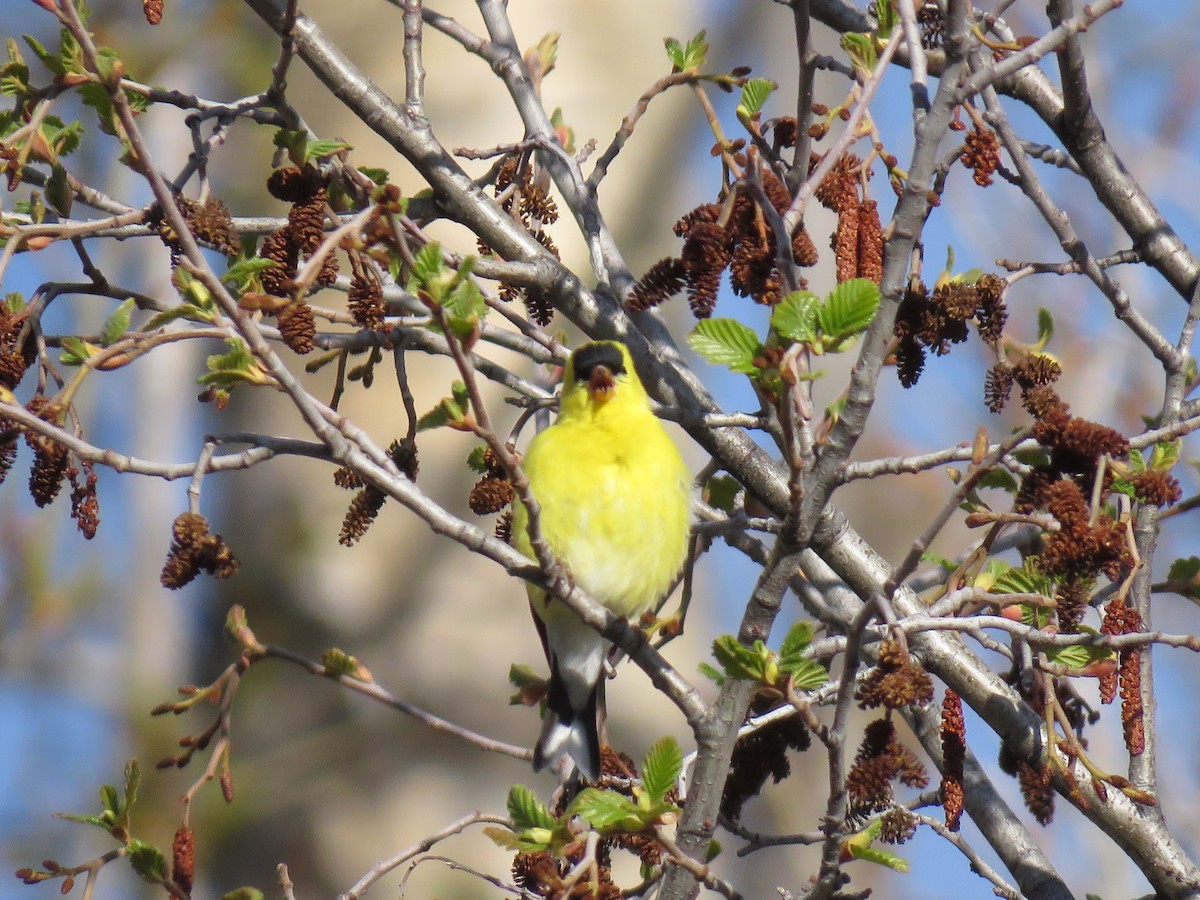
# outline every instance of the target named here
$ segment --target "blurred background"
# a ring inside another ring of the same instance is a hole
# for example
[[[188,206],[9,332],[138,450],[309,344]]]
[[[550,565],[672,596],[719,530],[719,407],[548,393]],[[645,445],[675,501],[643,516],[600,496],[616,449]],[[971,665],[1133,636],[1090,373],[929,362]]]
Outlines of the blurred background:
[[[242,562],[235,579],[169,592],[158,584],[172,519],[186,508],[186,484],[99,471],[101,532],[86,543],[69,520],[65,500],[38,512],[23,489],[29,458],[24,449],[0,501],[0,898],[49,896],[3,873],[50,858],[73,865],[112,848],[102,831],[50,818],[50,812],[94,813],[101,782],[119,783],[126,759],[137,756],[147,770],[134,816],[134,833],[167,849],[183,810],[177,800],[204,770],[203,754],[184,770],[152,771],[153,761],[178,752],[177,739],[208,726],[208,707],[177,718],[147,715],[182,683],[209,683],[237,654],[220,636],[229,605],[242,604],[259,639],[315,658],[332,645],[354,654],[399,697],[496,739],[527,745],[537,733],[536,711],[507,705],[511,663],[543,664],[521,586],[389,503],[359,546],[342,548],[336,539],[350,494],[333,487],[329,466],[296,458],[205,479],[202,510]],[[209,785],[193,807],[200,898],[252,883],[272,896],[276,863],[287,862],[300,897],[332,896],[353,884],[374,864],[476,809],[502,813],[508,785],[523,781],[548,798],[554,780],[504,756],[489,755],[280,661],[253,667],[238,692],[233,719],[234,804]],[[559,31],[558,66],[543,86],[547,109],[560,107],[580,146],[594,138],[602,149],[643,90],[669,70],[661,39],[708,31],[712,71],[743,64],[781,83],[767,115],[793,113],[796,75],[790,11],[772,3],[611,0],[602,7],[582,0],[522,0],[509,7],[522,48]],[[1200,7],[1180,1],[1126,6],[1086,35],[1094,97],[1115,147],[1187,241],[1198,244],[1196,138],[1200,62],[1179,37],[1200,28]],[[244,429],[303,437],[303,426],[281,397],[240,389],[222,414],[192,400],[205,355],[222,349],[178,344],[89,384],[79,399],[92,442],[159,462],[194,460],[206,433]],[[226,101],[265,88],[278,49],[266,26],[233,0],[167,6],[162,26],[148,27],[135,4],[93,3],[97,40],[118,50],[133,78]],[[601,188],[601,204],[635,274],[680,247],[669,226],[685,211],[716,196],[720,166],[707,152],[713,140],[692,94],[679,89],[655,100]],[[1010,329],[1032,340],[1038,306],[1052,309],[1058,329],[1051,349],[1064,364],[1063,395],[1076,413],[1133,433],[1161,401],[1161,374],[1083,279],[1045,277],[1021,281],[1009,295]],[[1022,421],[1020,409],[992,417],[982,404],[984,349],[975,341],[929,363],[918,387],[905,392],[889,371],[859,457],[919,452],[971,440],[981,424],[997,437]],[[1057,243],[1020,194],[1002,181],[982,190],[958,169],[926,232],[927,271],[936,272],[952,246],[955,270],[994,269],[994,259],[1060,260]],[[440,35],[426,31],[427,111],[444,146],[485,148],[522,138],[520,121],[488,67]],[[1189,854],[1200,852],[1198,736],[1189,698],[1200,674],[1194,655],[1157,649],[1163,807]],[[944,501],[947,476],[939,473],[850,486],[836,496],[853,523],[887,558],[897,562]],[[301,7],[393,97],[403,94],[400,10],[387,4],[316,1]],[[700,560],[687,632],[667,652],[680,671],[694,674],[714,635],[735,628],[756,572],[720,546]],[[895,899],[985,897],[992,892],[944,842],[924,831],[898,851],[913,864],[909,876],[855,865],[855,885]],[[1146,883],[1118,852],[1088,852],[1090,826],[1062,801],[1053,827],[1031,826],[1074,890],[1124,898],[1147,891]],[[298,62],[289,77],[291,101],[317,135],[348,140],[356,164],[387,168],[406,193],[422,188],[392,150],[352,119]],[[238,215],[285,212],[263,189],[271,158],[271,129],[240,124],[212,161],[213,190]],[[823,755],[795,757],[792,777],[747,806],[742,823],[756,832],[785,832],[815,828],[826,792]],[[666,731],[690,746],[684,723],[633,668],[610,684],[611,732],[635,759]],[[444,430],[421,435],[419,486],[454,512],[467,516],[471,438]],[[87,245],[110,281],[166,297],[167,250],[152,239]],[[800,888],[817,863],[817,849],[787,847],[726,862],[749,898]],[[1041,174],[1097,256],[1126,246],[1080,179],[1044,167]],[[113,141],[90,138],[70,161],[73,172],[126,203],[148,202],[146,187],[115,159]],[[353,387],[340,408],[384,446],[406,427],[395,383],[381,376],[371,390]],[[44,281],[78,279],[78,258],[59,245],[14,260],[1,288],[28,296]],[[889,149],[904,163],[912,140],[907,74],[896,70],[871,108]],[[411,873],[409,897],[493,898],[498,891],[471,875],[430,860]],[[1156,276],[1129,266],[1116,273],[1134,302],[1171,334],[1183,318],[1183,305]],[[141,120],[161,166],[173,171],[192,148],[179,111],[157,107]],[[56,41],[52,17],[26,0],[0,0],[0,36]],[[434,851],[487,872],[506,873],[511,858],[473,828]],[[112,310],[107,301],[64,296],[50,307],[47,331],[94,331]],[[419,410],[431,408],[454,376],[446,360],[410,362]],[[1118,715],[1108,710],[1089,735],[1095,757],[1114,772],[1125,766]],[[727,410],[756,408],[748,385],[696,362]],[[101,876],[97,899],[161,896],[116,865]],[[1193,632],[1196,614],[1190,602],[1169,594],[1156,601],[1157,628]],[[1158,563],[1197,552],[1194,521],[1172,518]],[[586,254],[566,216],[551,232],[569,265],[586,272]],[[1041,33],[1043,4],[1019,0],[1005,14],[1017,32]],[[724,293],[717,310],[764,330],[767,311]],[[435,8],[483,33],[474,3],[446,0]],[[831,362],[818,396],[826,404],[840,392],[847,360]],[[967,731],[981,761],[994,761],[995,743],[970,716]],[[692,324],[678,299],[663,311],[680,341]],[[840,79],[818,80],[818,99],[833,106],[845,96]],[[736,134],[735,97],[713,95],[729,134]],[[1031,116],[1012,113],[1025,138],[1053,143]],[[952,527],[933,549],[954,556],[966,535]],[[885,180],[872,185],[886,221],[894,199]],[[403,868],[389,875],[369,896],[394,896]],[[319,373],[308,384],[320,398],[331,394],[332,373]],[[822,294],[833,280],[825,260],[809,279]],[[827,234],[833,223],[822,210],[807,223],[814,235]],[[498,428],[507,429],[515,414],[494,395]],[[1020,809],[1016,785],[996,772],[1001,791]],[[680,437],[695,471],[708,460]],[[994,863],[969,821],[963,832]],[[459,231],[437,233],[470,253]],[[818,25],[817,38],[833,53],[831,33]],[[1183,472],[1185,495],[1197,491],[1197,479]]]

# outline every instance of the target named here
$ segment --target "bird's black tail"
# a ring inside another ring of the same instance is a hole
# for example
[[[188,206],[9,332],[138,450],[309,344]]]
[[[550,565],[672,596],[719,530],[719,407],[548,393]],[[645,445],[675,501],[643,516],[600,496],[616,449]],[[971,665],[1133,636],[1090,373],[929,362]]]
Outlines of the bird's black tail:
[[[534,751],[534,768],[539,771],[565,753],[569,755],[583,776],[593,782],[599,781],[601,761],[598,727],[598,706],[604,678],[598,680],[582,709],[572,705],[564,682],[557,671],[552,670],[547,699],[547,707],[541,733]]]

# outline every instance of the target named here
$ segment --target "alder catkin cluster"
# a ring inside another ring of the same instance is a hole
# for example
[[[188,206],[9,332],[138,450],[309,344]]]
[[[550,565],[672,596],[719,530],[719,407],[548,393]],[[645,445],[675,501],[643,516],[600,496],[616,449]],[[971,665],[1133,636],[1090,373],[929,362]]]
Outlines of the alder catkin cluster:
[[[202,570],[218,578],[229,578],[237,569],[238,563],[221,536],[210,532],[208,521],[202,515],[188,512],[177,517],[173,525],[173,540],[159,580],[165,588],[178,589],[191,582]]]
[[[899,380],[904,387],[911,387],[917,383],[924,367],[927,351],[939,356],[949,353],[952,345],[966,341],[972,321],[981,338],[992,345],[1000,340],[1008,316],[1003,300],[1004,282],[996,275],[986,274],[973,283],[949,280],[937,285],[931,293],[920,280],[909,285],[899,305],[893,329],[897,341],[895,355]],[[989,380],[987,391],[1006,397],[1012,381],[1004,383],[1002,375],[1000,381]]]
[[[296,353],[307,354],[315,348],[316,325],[312,309],[303,296],[294,296],[296,290],[295,279],[302,260],[315,254],[324,240],[326,214],[329,198],[325,178],[311,166],[290,166],[273,170],[267,181],[267,189],[275,198],[291,204],[285,225],[265,237],[259,249],[259,257],[274,262],[274,266],[259,273],[263,289],[269,295],[291,301],[274,311],[285,344]],[[325,287],[337,280],[338,266],[336,255],[329,251],[322,259],[320,268],[312,283]]]
[[[555,223],[559,216],[557,205],[544,184],[537,178],[530,158],[516,153],[509,155],[495,172],[494,193],[501,208],[523,226],[525,230],[557,259],[560,255],[557,247],[545,227]],[[554,310],[552,299],[542,290],[533,286],[521,286],[505,283],[500,287],[499,298],[507,303],[522,298],[530,318],[543,328],[553,319]],[[480,239],[478,246],[481,256],[495,255],[495,250]]]
[[[806,751],[810,744],[810,733],[799,716],[789,716],[758,728],[737,740],[731,758],[729,775],[725,783],[720,807],[722,816],[733,822],[739,822],[745,802],[759,794],[769,778],[777,784],[792,772],[788,751]],[[751,705],[747,714],[747,720],[770,712],[773,705],[769,698],[758,697]]]
[[[928,776],[924,766],[913,752],[900,743],[890,716],[869,723],[852,765],[846,777],[846,785],[849,798],[848,820],[861,822],[892,807],[894,794],[894,783],[899,782],[909,787],[921,789],[928,785]]]
[[[387,498],[386,494],[375,485],[365,484],[350,469],[342,468],[335,471],[333,478],[335,485],[344,489],[358,491],[348,507],[339,536],[339,543],[344,546],[352,546],[363,537],[377,516]],[[418,473],[419,463],[415,442],[407,440],[393,441],[389,447],[388,454],[394,464],[410,481],[415,481]]]
[[[1120,650],[1117,671],[1101,678],[1101,699],[1103,703],[1111,703],[1115,697],[1119,686],[1121,702],[1121,717],[1126,747],[1131,755],[1139,755],[1145,751],[1144,714],[1141,692],[1141,650],[1137,647]],[[1117,597],[1106,606],[1100,633],[1113,635],[1138,633],[1143,630],[1142,618],[1136,610],[1127,606],[1123,599]]]

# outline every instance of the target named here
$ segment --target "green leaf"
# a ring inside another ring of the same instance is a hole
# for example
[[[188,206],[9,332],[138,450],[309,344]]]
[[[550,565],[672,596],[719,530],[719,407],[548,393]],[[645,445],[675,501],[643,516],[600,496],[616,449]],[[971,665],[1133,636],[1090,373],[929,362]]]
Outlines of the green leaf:
[[[1003,467],[997,467],[988,471],[977,483],[978,489],[989,488],[999,489],[1012,493],[1016,493],[1020,486],[1011,472]]]
[[[727,475],[714,475],[706,484],[704,488],[705,501],[712,507],[729,513],[733,512],[737,495],[741,492],[742,486],[736,479]]]
[[[53,116],[46,116],[43,123],[43,135],[59,157],[68,155],[78,148],[83,134],[83,126],[81,122],[75,121],[64,124],[62,120]]]
[[[134,757],[127,762],[124,772],[125,781],[120,810],[121,814],[127,816],[130,809],[136,800],[141,776],[139,761]]]
[[[876,49],[873,38],[867,34],[850,32],[842,35],[841,46],[847,53],[853,65],[861,74],[870,75],[878,61]]]
[[[507,809],[517,831],[535,828],[543,828],[553,830],[557,825],[556,820],[528,787],[518,784],[511,787],[507,800]]]
[[[74,195],[69,185],[65,168],[58,164],[54,164],[45,187],[47,201],[58,214],[64,217],[69,217],[73,203]]]
[[[468,261],[464,260],[463,266],[456,277],[454,287],[443,303],[443,308],[447,317],[447,323],[459,338],[468,338],[474,333],[481,319],[487,316],[488,308],[484,296],[476,284],[469,278]]]
[[[565,151],[570,154],[575,154],[575,130],[565,123],[565,119],[561,107],[556,107],[550,117],[551,124],[560,143]]]
[[[764,677],[766,670],[766,662],[763,652],[741,645],[733,635],[723,635],[714,640],[712,650],[715,657],[728,678],[758,681]]]
[[[259,889],[252,887],[240,887],[221,896],[220,900],[265,900],[265,894]]]
[[[926,551],[921,554],[920,561],[924,563],[931,563],[949,572],[953,572],[957,567],[957,563],[945,557],[930,551]]]
[[[1031,349],[1034,353],[1039,352],[1045,348],[1053,337],[1054,331],[1054,321],[1052,313],[1044,307],[1040,307],[1037,314],[1038,330],[1038,336],[1037,341]]]
[[[862,847],[855,845],[850,845],[849,850],[851,857],[887,867],[897,872],[906,873],[910,871],[910,863],[898,855],[876,847]]]
[[[804,621],[798,621],[789,629],[780,646],[780,655],[781,661],[786,662],[792,659],[800,657],[813,639],[813,629],[811,623]]]
[[[683,45],[676,38],[668,37],[664,39],[664,44],[669,60],[672,63],[673,71],[682,71],[683,67],[684,54]]]
[[[175,269],[171,276],[172,282],[183,299],[201,310],[208,311],[214,310],[215,302],[210,291],[201,281],[190,274],[186,269],[180,267]]]
[[[807,291],[797,291],[786,295],[774,309],[771,319],[771,327],[782,336],[793,341],[811,343],[816,339],[818,326],[818,311],[821,301],[815,294]]]
[[[343,151],[352,149],[352,145],[340,140],[321,139],[308,141],[305,146],[305,162],[335,155]]]
[[[733,371],[748,374],[758,371],[754,365],[754,359],[760,352],[761,344],[755,332],[747,326],[731,318],[712,318],[701,320],[687,339],[692,347],[709,362],[718,365],[725,365]]]
[[[228,267],[220,280],[234,285],[239,291],[243,291],[264,271],[278,267],[278,263],[273,260],[261,257],[241,257]]]
[[[719,686],[723,686],[726,680],[725,674],[708,663],[702,662],[698,665],[699,672],[713,681]]]
[[[706,41],[706,30],[701,30],[690,40],[684,49],[684,62],[683,69],[697,69],[704,65],[710,44]]]
[[[882,41],[889,38],[893,30],[900,20],[891,0],[876,0],[875,4],[876,18],[878,23],[877,34]]]
[[[130,839],[127,845],[127,855],[131,865],[136,873],[149,883],[162,883],[166,881],[167,875],[167,864],[162,852],[155,846],[137,839]]]
[[[756,77],[747,80],[742,88],[738,110],[739,117],[751,117],[756,115],[760,112],[768,97],[779,86],[774,82],[766,78]]]
[[[101,345],[106,347],[116,342],[129,329],[135,302],[134,298],[128,298],[119,305],[108,318],[101,329],[100,338]]]
[[[419,287],[428,287],[445,274],[446,266],[443,260],[440,243],[432,241],[424,245],[415,255],[412,270],[413,278]],[[435,294],[435,299],[439,299]]]
[[[66,336],[60,340],[62,351],[60,355],[60,362],[64,365],[81,365],[93,355],[90,345],[75,336]]]
[[[569,814],[580,816],[598,830],[617,829],[627,831],[641,831],[647,824],[643,811],[634,803],[626,797],[613,791],[587,787],[570,806]]]
[[[226,344],[229,349],[225,354],[218,354],[210,355],[207,359],[207,366],[210,371],[240,371],[248,369],[253,364],[254,359],[245,343],[239,338],[226,339]]]
[[[677,39],[668,37],[663,41],[674,71],[687,71],[697,69],[704,65],[709,47],[706,37],[706,32],[702,30],[683,47]]]
[[[120,796],[115,786],[107,783],[102,785],[99,791],[99,798],[104,811],[111,813],[115,816],[120,813]]]
[[[419,418],[417,424],[418,430],[426,430],[437,427],[447,426],[461,430],[470,430],[466,422],[469,411],[469,403],[466,386],[460,381],[456,381],[452,387],[452,396],[443,398],[435,408]]]
[[[383,168],[360,166],[357,170],[377,185],[383,185],[388,182],[390,175],[389,171]]]
[[[1036,566],[1036,557],[1028,557],[1020,568],[1009,567],[995,574],[991,593],[1003,594],[1035,593],[1047,597],[1052,596],[1051,581]]]
[[[850,857],[880,864],[901,872],[909,872],[909,863],[901,857],[872,846],[882,831],[882,818],[875,818],[861,831],[843,841],[842,848]]]
[[[274,145],[286,151],[291,162],[298,166],[303,166],[306,161],[306,153],[308,142],[308,134],[304,131],[296,131],[285,129],[280,129],[273,136]]]
[[[799,691],[812,690],[825,684],[828,680],[828,673],[822,665],[813,660],[801,659],[794,663],[786,664],[781,661],[780,666],[781,671],[790,676],[793,687]]]
[[[864,331],[874,318],[880,301],[879,287],[869,279],[856,278],[843,281],[835,287],[818,309],[818,325],[825,336],[837,342]]]
[[[682,769],[683,762],[681,749],[674,737],[669,736],[660,739],[650,749],[643,762],[643,786],[652,804],[661,803],[667,793],[675,784]]]
[[[102,815],[83,815],[63,813],[52,813],[54,818],[85,824],[94,825],[107,831],[111,828],[111,823],[107,817]]]
[[[809,690],[820,686],[828,680],[828,674],[824,667],[817,662],[804,658],[803,653],[813,639],[813,629],[809,622],[801,621],[794,624],[785,637],[781,645],[779,655],[779,669],[791,678],[794,687],[798,690]]]
[[[1175,466],[1180,457],[1182,448],[1182,439],[1177,439],[1172,441],[1160,442],[1154,445],[1148,465],[1149,469],[1155,471],[1168,471]]]
[[[54,56],[35,38],[28,34],[23,34],[23,39],[40,61],[49,68],[51,68],[51,63],[55,61]]]
[[[839,420],[848,398],[846,395],[842,395],[832,401],[825,409],[824,413],[827,420],[832,424],[836,424]]]
[[[198,379],[199,383],[228,387],[240,382],[256,384],[267,384],[269,379],[241,339],[226,339],[229,350],[224,354],[216,354],[208,356],[206,363],[209,371]]]
[[[486,445],[481,445],[477,446],[472,450],[467,459],[467,463],[470,468],[477,473],[482,475],[488,473],[488,467],[484,460],[485,455],[488,449]]]
[[[559,42],[561,35],[555,31],[543,36],[538,44],[526,51],[525,56],[526,61],[535,60],[543,75],[549,73],[556,64]]]
[[[106,47],[99,47],[95,56],[95,69],[105,83],[112,84],[124,76],[124,65],[113,49]]]
[[[143,332],[152,332],[178,319],[186,319],[199,322],[211,322],[210,314],[188,303],[184,303],[157,313],[143,324]]]
[[[367,674],[356,657],[336,647],[332,647],[322,652],[321,657],[321,662],[324,669],[324,675],[331,678],[336,678],[344,676],[360,681],[368,681]]]
[[[1047,648],[1046,655],[1049,661],[1062,665],[1070,669],[1083,669],[1092,663],[1111,658],[1115,656],[1114,652],[1109,648],[1081,645],[1075,645],[1066,647],[1055,647]]]
[[[1200,557],[1192,555],[1186,559],[1178,559],[1173,562],[1169,570],[1168,579],[1174,581],[1186,581],[1194,579],[1200,574]]]
[[[529,686],[535,683],[544,683],[545,679],[538,675],[531,665],[525,664],[511,664],[508,677],[510,683],[515,687],[521,688]]]
[[[515,834],[504,828],[496,827],[485,827],[482,832],[498,846],[507,851],[529,853],[552,849],[555,834],[544,829],[532,829],[519,834]]]

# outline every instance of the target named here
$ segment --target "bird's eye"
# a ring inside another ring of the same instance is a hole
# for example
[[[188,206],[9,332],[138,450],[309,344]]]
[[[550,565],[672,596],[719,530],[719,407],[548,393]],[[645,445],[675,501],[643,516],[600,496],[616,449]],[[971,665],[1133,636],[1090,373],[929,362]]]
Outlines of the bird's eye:
[[[597,342],[585,345],[576,350],[573,357],[574,363],[574,376],[577,381],[582,382],[589,380],[594,369],[598,366],[603,366],[614,375],[620,375],[625,373],[624,361],[619,347],[610,343]]]

